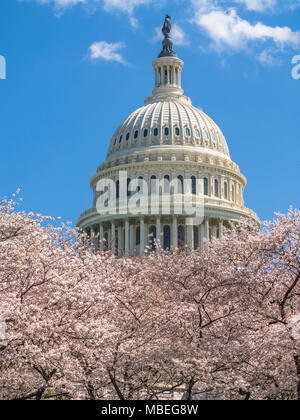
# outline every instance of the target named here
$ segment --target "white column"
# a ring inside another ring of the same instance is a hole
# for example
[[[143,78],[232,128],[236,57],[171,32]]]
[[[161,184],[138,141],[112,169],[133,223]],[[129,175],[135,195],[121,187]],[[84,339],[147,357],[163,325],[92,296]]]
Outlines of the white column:
[[[123,247],[122,242],[122,227],[120,224],[118,227],[118,254],[121,258],[122,254]]]
[[[95,230],[93,226],[90,226],[90,239],[91,245],[93,250],[96,250],[96,246],[95,239],[96,241],[95,234]]]
[[[178,248],[178,228],[177,217],[173,217],[172,230],[172,245],[174,248]]]
[[[208,241],[210,239],[209,236],[209,219],[205,219],[204,226],[204,238]]]
[[[126,219],[125,222],[125,256],[128,257],[129,255],[129,219]]]
[[[116,237],[115,222],[112,222],[111,225],[111,250],[113,255],[115,255],[116,245]]]
[[[214,224],[212,227],[212,234],[213,238],[217,238],[217,226]]]
[[[129,229],[130,231],[130,244],[129,248],[130,254],[132,257],[134,253],[134,224],[131,224]]]
[[[104,248],[103,240],[104,236],[104,228],[102,223],[100,224],[99,225],[99,236],[100,250],[102,251]]]
[[[144,218],[141,218],[140,221],[140,255],[143,255],[145,248],[145,225]]]
[[[191,251],[192,250],[194,249],[194,230],[192,225],[187,225],[187,245]]]
[[[156,220],[156,235],[157,241],[159,241],[162,246],[161,226],[161,220],[159,216]]]
[[[222,238],[223,234],[223,221],[221,218],[219,221],[219,238]]]

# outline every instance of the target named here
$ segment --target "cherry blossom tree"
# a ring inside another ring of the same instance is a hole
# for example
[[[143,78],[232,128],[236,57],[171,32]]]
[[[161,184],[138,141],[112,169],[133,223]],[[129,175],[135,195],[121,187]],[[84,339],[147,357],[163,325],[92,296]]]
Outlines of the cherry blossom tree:
[[[0,399],[160,399],[168,392],[175,391],[186,399],[200,398],[223,399],[300,399],[300,316],[299,211],[290,210],[287,215],[276,215],[276,220],[264,224],[262,230],[245,219],[225,230],[223,238],[210,241],[204,250],[192,252],[188,249],[164,251],[158,242],[155,252],[149,251],[144,257],[118,259],[108,251],[95,251],[89,239],[67,224],[58,225],[54,219],[19,211],[14,198],[0,202],[0,316],[6,322],[6,337],[0,341]]]

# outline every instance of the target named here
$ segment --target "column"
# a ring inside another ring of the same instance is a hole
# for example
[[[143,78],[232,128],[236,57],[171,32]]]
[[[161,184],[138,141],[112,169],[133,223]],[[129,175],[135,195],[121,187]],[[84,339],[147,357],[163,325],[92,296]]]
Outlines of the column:
[[[140,255],[143,255],[145,248],[145,225],[144,218],[141,218],[140,221]]]
[[[122,243],[122,225],[119,225],[118,228],[118,254],[120,258],[122,255],[123,246]]]
[[[173,65],[172,70],[172,83],[174,86],[176,81],[175,76],[175,68]]]
[[[200,242],[199,242],[202,250],[204,247],[205,230],[205,227],[204,222],[200,227],[199,232],[200,230]]]
[[[219,238],[222,238],[223,234],[223,221],[221,218],[219,221]]]
[[[194,250],[194,232],[193,225],[187,225],[187,245],[190,250]]]
[[[159,84],[158,67],[157,69],[156,67],[155,72],[155,87],[158,88]]]
[[[134,253],[134,244],[135,246],[134,237],[134,226],[135,228],[134,224],[131,224],[129,229],[130,233],[129,248],[129,252],[132,257]]]
[[[129,255],[129,232],[130,234],[129,229],[129,219],[126,219],[125,222],[125,256],[128,257]]]
[[[177,217],[174,216],[173,218],[172,231],[172,244],[171,244],[174,248],[178,248],[178,226]]]
[[[103,251],[104,247],[103,241],[104,235],[104,228],[102,223],[100,224],[99,225],[99,238],[100,250]]]
[[[217,238],[217,226],[214,224],[212,227],[212,234],[213,238]]]
[[[93,250],[96,250],[95,237],[95,230],[93,226],[90,226],[90,243]]]
[[[210,237],[209,239],[209,219],[205,219],[204,226],[204,238],[207,240],[205,241],[209,241]],[[205,244],[204,249],[206,246]]]
[[[161,228],[161,220],[159,216],[156,220],[156,235],[157,241],[159,241],[162,246]]]
[[[112,222],[111,225],[111,250],[113,255],[115,255],[116,251],[116,237],[115,222]]]

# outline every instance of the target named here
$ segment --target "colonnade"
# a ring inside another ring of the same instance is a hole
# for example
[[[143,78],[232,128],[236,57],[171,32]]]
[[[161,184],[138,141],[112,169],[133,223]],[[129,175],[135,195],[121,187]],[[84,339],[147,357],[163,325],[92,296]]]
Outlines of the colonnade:
[[[84,230],[90,235],[94,249],[111,250],[115,255],[122,256],[135,256],[142,255],[149,247],[154,249],[154,239],[159,240],[162,247],[166,249],[186,246],[191,249],[203,248],[205,244],[205,240],[222,237],[224,223],[223,219],[205,218],[201,225],[189,225],[184,218],[173,216],[170,218],[159,216],[155,218],[138,217],[112,220],[108,222],[102,222],[92,225]]]

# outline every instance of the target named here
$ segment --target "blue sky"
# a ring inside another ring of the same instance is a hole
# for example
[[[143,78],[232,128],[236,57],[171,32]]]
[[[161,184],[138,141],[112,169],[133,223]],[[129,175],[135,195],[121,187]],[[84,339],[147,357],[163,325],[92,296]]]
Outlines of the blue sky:
[[[154,77],[151,63],[162,49],[158,33],[167,12],[172,16],[175,51],[185,62],[183,73],[183,86],[186,95],[191,97],[194,105],[201,108],[215,120],[225,134],[232,157],[248,180],[245,196],[246,205],[256,211],[261,219],[271,219],[275,211],[286,212],[291,204],[299,209],[300,141],[300,80],[292,79],[292,58],[300,53],[300,0],[177,0],[0,0],[0,55],[5,57],[7,65],[7,79],[0,81],[0,140],[1,146],[0,195],[8,195],[20,187],[25,209],[76,221],[80,213],[91,206],[90,178],[104,159],[112,135],[120,122],[131,112],[141,106],[153,89]]]

